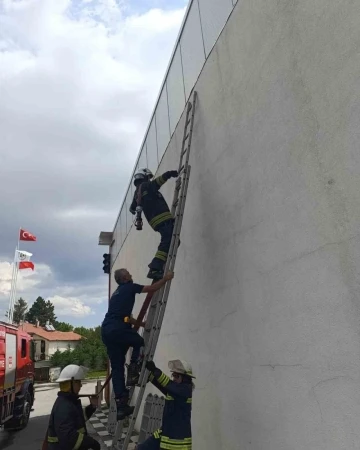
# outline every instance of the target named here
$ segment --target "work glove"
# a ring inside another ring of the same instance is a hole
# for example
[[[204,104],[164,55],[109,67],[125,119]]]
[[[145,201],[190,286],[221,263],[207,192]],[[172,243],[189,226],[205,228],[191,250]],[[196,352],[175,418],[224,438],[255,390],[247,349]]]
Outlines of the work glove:
[[[176,178],[180,175],[179,174],[178,171],[174,170],[172,171],[170,171],[170,176]]]
[[[134,215],[136,211],[130,208],[129,210],[132,215]]]
[[[152,373],[156,370],[156,366],[154,362],[152,361],[147,361],[145,365],[146,369],[150,371]]]

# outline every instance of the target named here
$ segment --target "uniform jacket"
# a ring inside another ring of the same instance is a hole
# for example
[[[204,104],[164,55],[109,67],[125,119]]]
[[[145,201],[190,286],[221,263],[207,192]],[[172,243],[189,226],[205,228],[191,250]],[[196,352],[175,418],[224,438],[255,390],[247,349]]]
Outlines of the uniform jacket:
[[[192,444],[191,421],[192,399],[192,385],[183,383],[175,383],[159,369],[155,369],[154,373],[150,375],[150,380],[165,396],[165,405],[163,413],[162,428],[154,432],[154,437],[160,440],[160,449],[173,450],[192,450]]]
[[[83,410],[80,399],[74,394],[60,391],[52,409],[49,421],[47,440],[49,450],[87,450],[93,448],[94,439],[87,435],[86,422],[96,410],[92,405],[89,405]]]
[[[130,207],[130,212],[134,215],[137,205],[142,206],[144,214],[150,226],[155,230],[166,221],[173,219],[173,217],[163,196],[159,191],[160,187],[171,177],[171,172],[169,171],[151,181],[144,182],[136,188],[131,206]],[[140,201],[140,204],[137,202]]]

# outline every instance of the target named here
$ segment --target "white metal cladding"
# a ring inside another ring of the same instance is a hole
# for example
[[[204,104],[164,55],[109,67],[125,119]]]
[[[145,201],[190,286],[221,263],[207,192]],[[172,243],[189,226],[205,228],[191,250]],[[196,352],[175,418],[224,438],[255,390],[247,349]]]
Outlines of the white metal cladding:
[[[16,358],[16,335],[11,334],[7,333],[6,336],[6,340],[5,344],[6,348],[5,355],[5,379],[4,388],[6,389],[10,387],[14,386],[15,382],[16,366],[17,363]]]
[[[130,213],[129,209],[133,199],[133,195],[132,182],[129,187],[128,192],[126,198],[126,215],[127,219],[126,226],[126,233],[127,235],[131,227],[133,219],[133,215]]]
[[[147,147],[148,168],[154,173],[155,173],[159,163],[158,158],[157,143],[156,128],[155,119],[154,117],[149,128],[146,141]]]
[[[186,99],[188,98],[201,70],[205,61],[205,54],[199,13],[198,2],[197,0],[192,3],[181,37],[181,52],[185,87]]]
[[[182,103],[180,92],[183,84],[185,91],[185,96],[187,100],[203,67],[205,61],[223,28],[237,0],[190,0],[185,16],[163,84],[160,90],[160,94],[150,121],[149,127],[144,139],[146,150],[147,166],[155,173],[175,129],[182,112],[179,107]],[[114,261],[133,223],[133,217],[127,210],[128,193],[119,214],[120,219],[114,229],[114,236],[117,240],[113,250],[116,254],[112,261]],[[143,148],[134,167],[140,167],[144,160]],[[179,76],[179,68],[182,64],[183,80]],[[116,227],[121,226],[121,234],[116,234]],[[181,58],[179,60],[179,46]],[[129,184],[132,185],[132,176]]]
[[[178,122],[181,116],[183,110],[185,106],[185,96],[183,74],[181,56],[180,46],[179,44],[175,52],[171,67],[170,68],[167,80],[168,102],[169,108],[170,128],[170,132],[173,133]]]
[[[148,167],[147,154],[147,149],[146,142],[143,146],[142,150],[139,157],[136,169]]]
[[[169,114],[168,106],[167,89],[167,85],[165,84],[161,93],[158,104],[156,112],[157,137],[158,151],[158,157],[159,163],[163,155],[170,140]]]
[[[208,56],[224,26],[228,17],[231,12],[233,7],[232,0],[199,0],[201,23],[204,39],[206,56]]]

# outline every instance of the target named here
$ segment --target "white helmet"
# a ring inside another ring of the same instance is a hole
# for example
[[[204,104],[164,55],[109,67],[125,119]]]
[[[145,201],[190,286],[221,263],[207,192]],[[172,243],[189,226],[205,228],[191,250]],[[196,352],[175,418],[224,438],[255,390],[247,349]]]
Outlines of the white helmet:
[[[187,362],[186,361],[177,359],[178,360],[175,360],[169,361],[168,366],[171,372],[179,373],[180,374],[184,374],[192,378],[195,378],[192,371],[192,366]]]
[[[145,168],[141,168],[136,171],[134,175],[134,182],[137,180],[143,179],[147,179],[147,178],[151,179],[153,176],[152,172],[149,169]]]
[[[71,364],[71,365],[66,366],[61,372],[59,378],[55,381],[60,382],[75,380],[83,380],[86,376],[89,370],[89,369],[83,366],[80,366]]]

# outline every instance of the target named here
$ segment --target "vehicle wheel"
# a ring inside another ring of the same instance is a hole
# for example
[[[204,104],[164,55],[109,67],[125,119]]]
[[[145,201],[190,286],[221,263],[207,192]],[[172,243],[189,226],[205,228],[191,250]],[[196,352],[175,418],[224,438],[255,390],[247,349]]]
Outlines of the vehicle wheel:
[[[27,425],[29,421],[31,408],[31,395],[27,392],[24,397],[22,409],[23,413],[21,418],[14,418],[4,423],[4,429],[9,430],[15,431],[24,429]]]

